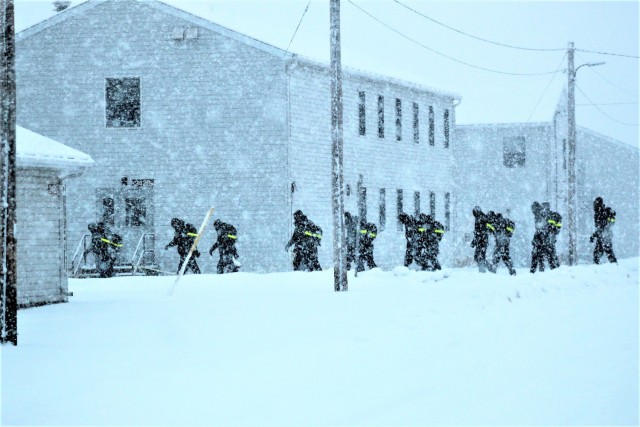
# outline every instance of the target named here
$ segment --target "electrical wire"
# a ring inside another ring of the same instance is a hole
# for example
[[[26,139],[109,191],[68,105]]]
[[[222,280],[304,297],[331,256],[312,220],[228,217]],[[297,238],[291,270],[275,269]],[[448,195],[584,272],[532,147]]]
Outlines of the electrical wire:
[[[582,95],[586,98],[590,105],[597,109],[600,113],[608,118],[613,121],[626,126],[637,127],[638,127],[638,124],[635,124],[623,122],[616,119],[607,114],[603,111],[592,101],[591,100],[577,84],[575,84],[575,86]]]
[[[636,59],[640,59],[640,56],[630,55],[621,54],[615,53],[598,51],[594,51],[582,49],[575,49],[575,51],[598,54],[622,57],[632,58]]]
[[[562,68],[563,63],[565,58],[567,55],[566,51],[565,54],[562,58],[557,68],[555,73],[552,76],[549,82],[542,93],[529,117],[528,116],[527,122],[531,120],[531,118],[537,109],[544,96],[558,73]]]
[[[638,98],[638,94],[633,94],[621,88],[606,78],[600,73],[596,70],[596,67],[586,67],[588,68],[595,73],[602,79],[609,84],[620,91],[636,99]],[[586,60],[579,55],[575,55],[582,61],[587,62]]]
[[[481,67],[455,58],[433,49],[418,41],[410,37],[382,21],[356,4],[351,0],[347,1],[363,13],[395,33],[421,47],[443,57],[458,63],[477,69],[481,70],[505,75],[522,76],[538,76],[542,75],[555,74],[557,71],[552,71],[533,73],[521,73],[509,72]]]
[[[312,0],[309,0],[302,15],[294,32],[285,51],[287,54],[289,51],[289,49],[294,40],[295,37],[307,12],[310,4]]]
[[[567,48],[531,48],[506,44],[489,40],[464,32],[432,18],[410,7],[403,3],[398,0],[393,0],[394,2],[419,15],[425,18],[430,21],[442,26],[448,29],[471,38],[492,44],[499,46],[515,49],[525,50],[530,51],[551,52],[558,51],[565,51]]]

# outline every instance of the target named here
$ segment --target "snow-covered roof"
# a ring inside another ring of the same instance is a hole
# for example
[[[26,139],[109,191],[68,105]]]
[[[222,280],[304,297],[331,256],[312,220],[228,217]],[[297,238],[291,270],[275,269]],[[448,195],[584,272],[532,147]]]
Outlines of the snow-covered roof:
[[[18,167],[35,167],[57,169],[74,169],[87,167],[93,165],[93,159],[87,154],[24,128],[16,125],[16,162]]]
[[[295,54],[217,24],[157,0],[123,0],[127,1],[139,1],[150,7],[193,24],[273,55],[277,56],[284,60],[291,59],[299,63],[321,68],[329,72],[329,65],[318,61]],[[67,19],[78,16],[93,8],[110,0],[90,0],[60,12],[52,17],[20,32],[16,36],[17,42],[53,26]],[[411,82],[393,78],[383,75],[344,66],[343,71],[345,75],[358,78],[387,82],[412,89],[430,92],[442,96],[458,100],[463,99],[460,94],[418,84]]]
[[[342,67],[342,71],[345,77],[351,77],[368,80],[376,82],[386,82],[407,88],[431,93],[453,99],[457,100],[461,100],[462,96],[457,93],[444,90],[403,80],[351,67]],[[316,68],[328,73],[329,71],[329,64],[322,62],[296,54],[297,55],[293,55],[292,62],[296,62],[301,65],[305,65]]]
[[[133,1],[137,1],[161,11],[165,13],[227,37],[268,53],[283,57],[287,55],[286,51],[238,32],[234,31],[192,14],[156,0],[124,0],[128,2]],[[16,40],[19,41],[30,36],[53,26],[67,19],[78,16],[99,5],[112,0],[90,0],[65,10],[44,21],[26,29],[16,34]]]

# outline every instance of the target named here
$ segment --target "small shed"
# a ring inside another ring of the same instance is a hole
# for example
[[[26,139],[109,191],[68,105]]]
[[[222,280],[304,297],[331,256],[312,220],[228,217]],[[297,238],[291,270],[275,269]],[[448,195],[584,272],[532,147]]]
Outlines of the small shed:
[[[94,163],[89,155],[24,128],[16,126],[16,221],[18,306],[25,307],[68,301],[68,287],[67,270],[65,266],[66,254],[66,233],[65,180],[81,175],[85,169]]]

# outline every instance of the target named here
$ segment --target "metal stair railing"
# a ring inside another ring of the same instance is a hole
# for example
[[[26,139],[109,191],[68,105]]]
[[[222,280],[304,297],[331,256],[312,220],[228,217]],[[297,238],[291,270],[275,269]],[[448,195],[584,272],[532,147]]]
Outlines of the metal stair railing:
[[[71,267],[70,269],[71,273],[71,277],[77,277],[78,272],[80,268],[86,264],[86,258],[85,253],[87,249],[87,241],[92,236],[89,234],[84,234],[81,238],[73,257],[71,261]]]
[[[134,275],[138,273],[139,268],[143,267],[147,264],[143,261],[145,260],[145,255],[150,252],[153,253],[153,249],[155,237],[154,233],[143,233],[139,240],[135,250],[133,254],[131,263],[132,267],[132,274]],[[147,238],[151,238],[151,249],[148,248]]]

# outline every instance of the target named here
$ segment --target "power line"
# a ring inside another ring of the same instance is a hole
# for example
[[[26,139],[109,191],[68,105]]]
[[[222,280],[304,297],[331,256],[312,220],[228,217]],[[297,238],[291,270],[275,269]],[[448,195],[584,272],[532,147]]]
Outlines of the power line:
[[[576,106],[590,106],[594,105],[603,106],[624,105],[638,105],[638,102],[617,102],[615,103],[606,103],[586,104],[576,104]]]
[[[626,123],[618,120],[614,118],[607,114],[598,107],[582,90],[576,83],[575,86],[582,95],[586,98],[590,105],[597,109],[600,113],[608,118],[613,121],[626,126],[638,127],[638,124]]]
[[[530,121],[531,118],[537,109],[539,105],[551,84],[562,67],[563,62],[565,57],[566,57],[567,53],[565,51],[565,54],[562,58],[557,68],[555,73],[552,76],[549,82],[542,93],[535,106],[528,118],[527,121]]]
[[[441,56],[453,61],[473,68],[495,73],[507,75],[522,76],[537,76],[542,75],[555,74],[557,71],[553,71],[534,73],[523,73],[507,72],[483,67],[468,63],[452,57],[433,49],[418,41],[410,37],[389,25],[379,19],[356,4],[352,0],[348,0],[348,2],[365,14],[382,25],[404,38],[416,44],[421,47]]]
[[[288,53],[290,47],[297,33],[306,14],[308,10],[311,0],[309,0],[303,13],[293,34],[285,51],[286,52]]]
[[[577,51],[596,54],[607,55],[623,57],[638,59],[640,59],[640,56],[630,55],[621,54],[615,53],[598,51],[594,51],[582,49],[574,49]]]
[[[606,82],[620,91],[636,99],[638,98],[638,94],[633,94],[618,86],[605,77],[600,73],[596,70],[596,67],[588,67],[589,69],[595,73],[602,79]],[[586,60],[580,56],[576,54],[582,61],[586,62]]]
[[[504,47],[523,50],[534,51],[550,52],[557,51],[561,51],[566,50],[563,48],[555,48],[551,49],[541,48],[531,48],[519,46],[511,45],[493,41],[476,36],[457,29],[450,26],[432,18],[404,4],[398,0],[392,0],[396,3],[421,16],[431,21],[448,29],[471,38],[492,44]]]

